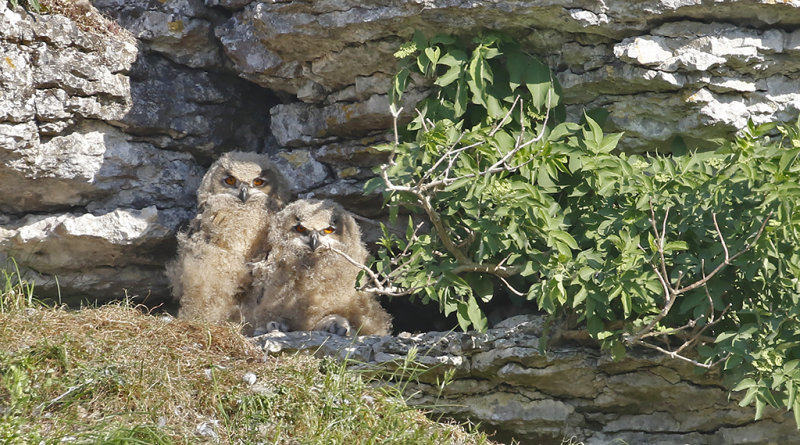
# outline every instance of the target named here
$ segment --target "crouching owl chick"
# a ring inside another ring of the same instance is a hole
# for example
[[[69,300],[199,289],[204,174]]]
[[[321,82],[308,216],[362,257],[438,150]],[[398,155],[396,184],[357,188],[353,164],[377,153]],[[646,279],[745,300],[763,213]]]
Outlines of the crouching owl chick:
[[[360,230],[353,216],[331,200],[299,200],[287,206],[277,214],[269,235],[271,251],[267,260],[255,270],[254,291],[258,302],[253,312],[253,325],[257,334],[273,330],[319,330],[340,334],[385,335],[390,332],[391,319],[372,294],[356,290],[355,285],[360,268],[335,251],[340,251],[361,264],[367,259],[367,252],[361,240]]]
[[[167,266],[167,274],[171,283],[173,296],[180,300],[179,317],[214,322],[241,320],[242,299],[250,295],[252,279],[249,263],[265,259],[269,251],[267,234],[275,215],[291,197],[290,188],[282,175],[265,155],[241,152],[229,152],[220,157],[207,171],[198,190],[198,214],[191,222],[188,232],[178,234],[178,251],[176,259]]]

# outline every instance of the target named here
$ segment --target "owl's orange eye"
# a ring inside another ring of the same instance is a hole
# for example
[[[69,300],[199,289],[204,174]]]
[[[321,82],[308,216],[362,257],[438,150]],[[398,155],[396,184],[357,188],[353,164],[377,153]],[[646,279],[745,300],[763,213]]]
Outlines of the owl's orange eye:
[[[300,224],[297,224],[294,228],[296,232],[300,233],[304,233],[308,230],[305,227]]]
[[[254,187],[259,187],[263,186],[266,182],[263,178],[255,178],[252,183]]]
[[[330,234],[334,232],[335,230],[335,228],[331,226],[326,228],[322,231],[326,234]]]
[[[223,181],[224,183],[230,186],[231,186],[235,185],[237,181],[235,177],[231,176],[228,176],[223,179]]]

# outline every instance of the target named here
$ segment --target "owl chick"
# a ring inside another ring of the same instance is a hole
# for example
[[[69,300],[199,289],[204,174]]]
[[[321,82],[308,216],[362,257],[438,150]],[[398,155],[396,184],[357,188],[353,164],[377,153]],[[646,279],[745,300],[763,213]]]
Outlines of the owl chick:
[[[353,216],[340,206],[329,200],[297,200],[277,214],[269,235],[269,242],[272,249],[267,260],[255,272],[256,306],[253,311],[253,323],[256,334],[274,330],[318,330],[345,335],[358,333],[364,335],[386,335],[390,331],[391,319],[372,294],[360,291],[355,288],[360,268],[335,251],[340,251],[355,261],[363,264],[367,256],[367,252],[361,240],[360,230]]]
[[[249,295],[252,278],[249,263],[264,259],[269,251],[267,235],[275,215],[291,197],[290,188],[282,175],[265,155],[242,152],[229,152],[220,157],[207,171],[198,190],[198,215],[191,221],[188,233],[178,234],[178,253],[176,259],[167,266],[167,274],[172,286],[172,295],[180,301],[178,317],[216,322],[241,320],[242,300]]]

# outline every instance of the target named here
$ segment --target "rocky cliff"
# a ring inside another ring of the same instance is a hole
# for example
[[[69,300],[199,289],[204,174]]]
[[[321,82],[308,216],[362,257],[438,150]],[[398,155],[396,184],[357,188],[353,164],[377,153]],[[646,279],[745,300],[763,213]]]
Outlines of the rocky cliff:
[[[222,152],[237,149],[271,153],[302,196],[333,197],[364,217],[380,215],[380,199],[361,194],[361,186],[381,157],[369,146],[384,139],[390,124],[386,92],[395,67],[392,53],[417,30],[468,36],[482,30],[503,30],[553,67],[563,87],[570,116],[598,106],[608,108],[610,129],[626,131],[626,150],[660,150],[678,136],[689,143],[729,135],[752,118],[755,122],[795,119],[800,107],[800,2],[789,0],[564,0],[498,1],[426,0],[284,0],[94,0],[94,7],[72,18],[14,10],[0,0],[0,258],[14,258],[43,292],[102,300],[131,295],[154,302],[169,295],[162,266],[174,252],[174,234],[194,213],[195,190],[206,167]],[[785,413],[770,412],[765,420],[754,424],[751,410],[729,402],[717,380],[660,357],[642,356],[617,364],[590,348],[565,347],[544,355],[539,353],[540,322],[527,320],[481,335],[445,333],[328,342],[321,348],[351,353],[359,359],[388,363],[416,347],[424,361],[455,371],[455,380],[440,396],[431,375],[417,386],[417,403],[452,402],[447,415],[468,417],[533,443],[560,439],[566,433],[596,445],[618,439],[633,443],[800,443]],[[306,350],[322,344],[316,333],[263,338],[267,350]],[[425,92],[406,95],[411,102]]]
[[[36,278],[42,290],[55,292],[57,276],[62,296],[79,295],[102,299],[133,295],[159,300],[168,294],[161,266],[173,252],[173,234],[192,215],[195,190],[206,166],[221,152],[237,149],[271,152],[302,194],[337,199],[364,217],[380,214],[380,199],[361,194],[361,184],[381,158],[369,145],[384,138],[390,123],[385,92],[394,69],[393,51],[416,30],[468,35],[484,30],[503,30],[552,65],[564,88],[570,114],[576,118],[585,109],[601,106],[610,110],[609,126],[627,133],[623,143],[628,150],[660,150],[677,135],[689,142],[727,136],[751,119],[758,121],[794,119],[800,106],[797,84],[800,68],[800,2],[758,0],[544,0],[505,2],[352,0],[309,1],[209,0],[94,0],[95,8],[78,14],[96,19],[88,28],[60,15],[38,15],[0,5],[0,197],[0,253],[14,258]],[[422,93],[406,95],[412,103]]]
[[[404,389],[411,403],[460,420],[480,421],[484,428],[495,431],[500,440],[516,439],[524,444],[543,445],[581,442],[586,445],[627,444],[692,445],[737,445],[799,444],[800,438],[791,415],[782,411],[767,409],[761,421],[753,421],[753,407],[739,407],[720,383],[719,375],[698,373],[691,365],[644,351],[634,351],[624,360],[617,362],[593,348],[562,344],[543,353],[540,348],[545,319],[537,316],[517,316],[504,321],[484,334],[447,332],[438,332],[392,337],[361,337],[354,339],[313,332],[272,333],[255,339],[266,352],[272,354],[297,352],[337,357],[366,372],[376,367],[405,378],[397,381]],[[445,386],[441,385],[446,373],[451,373],[452,382]]]

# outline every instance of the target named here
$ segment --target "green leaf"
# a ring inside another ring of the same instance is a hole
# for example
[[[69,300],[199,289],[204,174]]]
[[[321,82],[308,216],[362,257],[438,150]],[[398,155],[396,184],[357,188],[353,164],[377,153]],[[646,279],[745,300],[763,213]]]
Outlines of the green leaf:
[[[583,304],[587,297],[588,293],[586,287],[581,287],[577,293],[573,296],[573,303],[571,307],[576,308],[582,304]]]
[[[583,127],[575,123],[569,122],[559,123],[556,127],[555,126],[548,136],[548,141],[558,141],[562,140],[566,137],[571,135],[578,131]]]
[[[494,292],[494,287],[491,279],[489,276],[474,274],[470,274],[466,279],[469,283],[474,295],[482,301],[488,303],[493,298]]]
[[[407,86],[408,79],[410,74],[409,70],[407,68],[403,68],[393,77],[392,100],[393,103],[398,103],[404,92]]]
[[[429,45],[427,37],[420,30],[416,30],[414,34],[412,39],[413,43],[415,43],[417,48],[424,48],[428,46]]]
[[[755,401],[756,405],[756,408],[754,420],[758,421],[758,420],[762,420],[763,416],[764,409],[766,405],[765,401],[760,398],[756,397]]]
[[[603,331],[604,327],[604,323],[600,318],[596,317],[591,317],[587,319],[587,328],[590,334],[596,338],[599,333]]]
[[[671,241],[664,244],[664,252],[680,251],[684,251],[689,249],[688,243],[685,241]]]
[[[800,399],[796,398],[792,406],[793,413],[794,415],[795,424],[799,430],[800,428]]]
[[[597,153],[609,153],[614,150],[617,146],[620,140],[624,133],[615,133],[608,136],[604,137],[597,147]]]
[[[549,232],[549,235],[554,239],[560,241],[570,247],[569,248],[577,250],[579,247],[577,243],[573,237],[568,233],[561,230],[554,230]]]
[[[458,302],[458,316],[459,324],[463,331],[468,331],[470,324],[476,331],[485,332],[487,325],[487,319],[485,315],[478,305],[475,297],[469,296],[466,302]]]
[[[550,69],[544,64],[533,58],[529,58],[524,74],[524,80],[527,88],[530,92],[533,106],[541,113],[547,108],[554,108],[558,101],[558,95],[553,87]]]
[[[623,308],[623,317],[628,319],[631,315],[631,305],[632,307],[631,295],[629,292],[623,291],[621,300]]]
[[[604,138],[603,132],[599,125],[590,117],[585,114],[584,117],[589,127],[589,131],[584,129],[584,136],[585,142],[590,151],[594,153],[603,153],[600,149]]]
[[[375,177],[368,180],[364,185],[364,194],[367,195],[371,194],[376,191],[383,191],[385,185],[382,178]]]
[[[454,36],[450,35],[442,34],[436,34],[430,41],[431,45],[441,44],[447,46],[455,44],[457,40]]]
[[[624,343],[620,341],[614,341],[611,349],[611,353],[613,361],[619,361],[625,358],[626,354],[626,351]]]
[[[467,84],[463,76],[458,78],[457,87],[456,93],[454,98],[453,107],[455,118],[459,118],[463,116],[467,110],[468,100],[468,91]]]
[[[739,402],[739,406],[743,407],[748,405],[755,399],[758,392],[758,387],[756,386],[751,386],[753,387],[749,387],[745,395],[741,401]]]
[[[456,80],[460,78],[462,71],[462,67],[459,65],[454,65],[443,75],[438,77],[434,82],[435,85],[442,87],[449,85]]]
[[[434,67],[438,64],[441,53],[440,47],[429,47],[424,49],[424,52],[431,64]]]
[[[541,165],[537,171],[537,185],[546,190],[551,191],[555,191],[555,184],[551,178],[548,170],[545,165]]]

